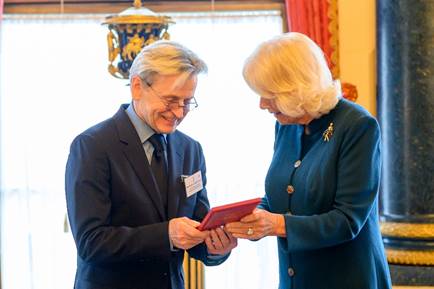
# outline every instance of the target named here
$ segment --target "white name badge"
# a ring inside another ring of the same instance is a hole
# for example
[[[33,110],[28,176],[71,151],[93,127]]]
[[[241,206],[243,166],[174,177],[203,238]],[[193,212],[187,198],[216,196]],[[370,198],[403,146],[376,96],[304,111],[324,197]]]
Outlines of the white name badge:
[[[203,189],[203,185],[201,172],[200,170],[193,174],[194,175],[188,176],[183,178],[185,186],[187,198],[198,192]]]

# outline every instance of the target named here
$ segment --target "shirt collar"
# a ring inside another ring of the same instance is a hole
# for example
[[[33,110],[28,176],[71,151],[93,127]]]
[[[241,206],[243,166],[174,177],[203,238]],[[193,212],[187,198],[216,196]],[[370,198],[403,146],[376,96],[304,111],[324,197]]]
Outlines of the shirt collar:
[[[135,111],[132,102],[127,108],[125,111],[130,119],[140,139],[141,143],[143,143],[147,141],[152,135],[156,133],[148,124],[139,117]],[[165,139],[166,139],[166,135],[163,134],[164,138]]]

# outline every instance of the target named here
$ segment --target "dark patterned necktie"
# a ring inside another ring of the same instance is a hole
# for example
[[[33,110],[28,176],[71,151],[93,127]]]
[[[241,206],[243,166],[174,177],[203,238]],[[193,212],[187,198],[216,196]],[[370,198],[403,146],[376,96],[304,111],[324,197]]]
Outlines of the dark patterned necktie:
[[[168,179],[167,172],[167,163],[165,153],[166,149],[166,145],[164,141],[164,136],[161,134],[153,134],[149,139],[154,148],[151,164],[151,168],[158,186],[163,204],[165,208],[167,214],[167,183]]]

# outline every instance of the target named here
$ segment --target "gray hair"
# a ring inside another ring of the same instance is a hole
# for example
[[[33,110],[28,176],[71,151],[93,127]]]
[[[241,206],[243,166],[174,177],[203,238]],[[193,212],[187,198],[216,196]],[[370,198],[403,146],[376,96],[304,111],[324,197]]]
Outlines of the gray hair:
[[[292,117],[300,117],[307,114],[315,118],[327,113],[336,106],[341,94],[340,80],[333,80],[322,50],[310,38],[300,33],[292,32],[283,34],[262,43],[258,47],[246,61],[243,70],[243,76],[249,86],[262,97],[275,100],[277,106],[282,113]]]
[[[207,66],[203,60],[199,58],[196,54],[184,46],[174,41],[161,40],[144,47],[134,60],[130,69],[130,84],[134,76],[139,76],[143,81],[152,86],[155,77],[161,75],[174,75],[178,74],[183,75],[182,79],[186,79],[192,75],[196,75],[203,72],[207,72]]]

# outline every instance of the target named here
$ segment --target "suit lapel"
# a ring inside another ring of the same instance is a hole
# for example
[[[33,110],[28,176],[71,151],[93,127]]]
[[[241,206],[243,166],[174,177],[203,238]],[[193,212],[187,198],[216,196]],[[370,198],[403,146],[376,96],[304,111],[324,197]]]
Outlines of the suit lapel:
[[[122,149],[126,157],[151,198],[162,220],[166,219],[162,202],[157,185],[152,174],[148,161],[141,142],[128,116],[125,112],[127,106],[123,105],[113,117],[116,124]]]
[[[168,216],[169,220],[173,218],[177,217],[178,210],[181,194],[185,192],[184,186],[181,180],[183,159],[183,155],[181,151],[182,145],[177,137],[176,132],[167,135],[167,140],[168,144],[167,148],[168,156],[169,177],[168,192]]]

